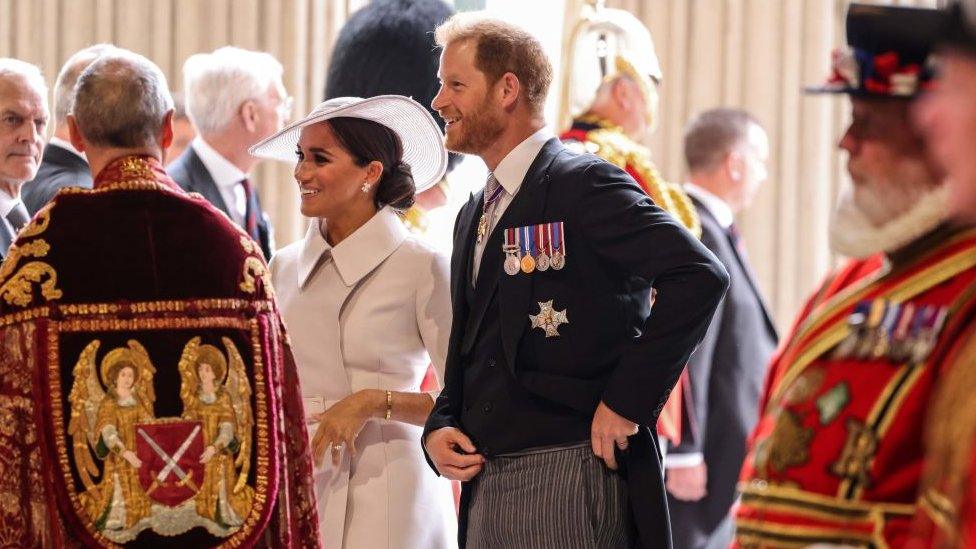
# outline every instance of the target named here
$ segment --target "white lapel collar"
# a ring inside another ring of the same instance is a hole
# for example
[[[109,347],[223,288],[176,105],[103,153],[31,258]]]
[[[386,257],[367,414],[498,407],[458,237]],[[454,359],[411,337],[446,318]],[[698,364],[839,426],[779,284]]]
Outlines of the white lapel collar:
[[[391,207],[384,207],[362,226],[332,249],[332,256],[344,284],[348,287],[352,287],[372,271],[394,252],[407,237],[407,230],[397,213]],[[319,239],[325,240],[319,235]]]

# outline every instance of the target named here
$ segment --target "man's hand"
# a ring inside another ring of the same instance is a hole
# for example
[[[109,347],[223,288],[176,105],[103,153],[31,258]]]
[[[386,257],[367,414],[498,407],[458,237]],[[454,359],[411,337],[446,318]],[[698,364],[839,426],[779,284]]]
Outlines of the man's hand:
[[[666,488],[674,497],[681,501],[692,502],[700,500],[707,495],[707,471],[706,464],[702,464],[686,467],[668,467],[667,472]]]
[[[431,432],[425,440],[425,447],[430,458],[441,475],[452,480],[463,481],[469,481],[481,471],[485,460],[482,455],[475,453],[476,449],[469,438],[459,429],[451,427],[444,427]]]
[[[601,401],[596,409],[591,428],[591,443],[594,454],[602,459],[610,469],[614,470],[618,468],[615,457],[614,447],[626,450],[628,446],[628,437],[638,432],[638,425],[614,412]]]

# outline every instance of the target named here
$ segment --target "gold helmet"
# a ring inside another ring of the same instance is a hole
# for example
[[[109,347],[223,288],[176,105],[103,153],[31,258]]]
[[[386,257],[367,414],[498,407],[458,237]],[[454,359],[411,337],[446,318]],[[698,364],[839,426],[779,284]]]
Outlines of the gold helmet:
[[[627,11],[603,7],[603,0],[583,0],[580,16],[564,45],[564,62],[562,72],[560,121],[561,127],[568,126],[572,118],[584,113],[592,104],[601,85],[621,75],[627,76],[639,86],[647,107],[648,126],[653,127],[656,121],[658,98],[656,86],[663,76],[650,33],[638,19]]]

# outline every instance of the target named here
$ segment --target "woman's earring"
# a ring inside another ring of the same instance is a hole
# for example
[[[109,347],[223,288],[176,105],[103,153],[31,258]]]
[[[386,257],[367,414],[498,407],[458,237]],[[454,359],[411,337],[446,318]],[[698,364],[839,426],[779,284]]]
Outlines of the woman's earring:
[[[364,182],[361,188],[361,189],[364,194],[369,192],[370,186],[368,182]]]

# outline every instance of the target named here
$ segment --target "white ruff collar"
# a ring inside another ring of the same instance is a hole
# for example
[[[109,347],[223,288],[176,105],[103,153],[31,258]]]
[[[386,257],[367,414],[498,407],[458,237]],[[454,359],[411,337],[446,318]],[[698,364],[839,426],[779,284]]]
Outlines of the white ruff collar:
[[[932,231],[947,219],[947,209],[949,194],[946,187],[942,185],[922,196],[908,212],[879,227],[874,226],[857,207],[853,200],[847,197],[840,200],[834,213],[830,228],[830,247],[834,252],[853,258],[864,258],[880,252],[889,253],[905,246]]]

